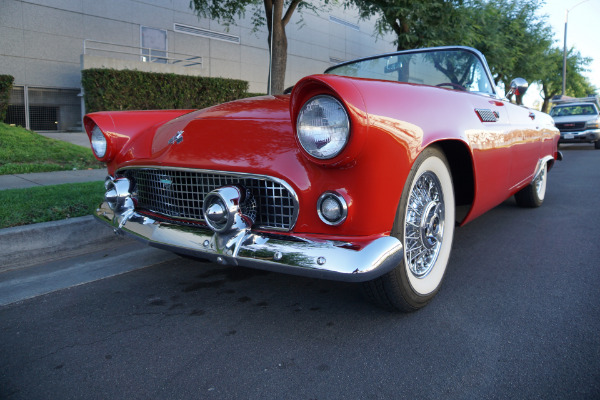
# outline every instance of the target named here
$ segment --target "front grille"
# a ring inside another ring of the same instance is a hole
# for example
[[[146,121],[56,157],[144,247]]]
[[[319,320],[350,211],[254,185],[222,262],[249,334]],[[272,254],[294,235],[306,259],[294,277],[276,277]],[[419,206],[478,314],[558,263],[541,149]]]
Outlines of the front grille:
[[[241,185],[250,191],[257,204],[257,214],[255,226],[266,229],[285,230],[291,230],[296,222],[297,212],[297,201],[294,191],[281,181],[270,177],[214,171],[178,169],[132,168],[119,170],[118,174],[127,177],[132,183],[132,193],[137,202],[136,209],[160,214],[174,219],[198,221],[204,221],[202,207],[205,196],[213,190],[225,185]]]
[[[562,132],[573,132],[580,131],[585,129],[585,122],[577,122],[573,123],[556,123],[555,126]]]

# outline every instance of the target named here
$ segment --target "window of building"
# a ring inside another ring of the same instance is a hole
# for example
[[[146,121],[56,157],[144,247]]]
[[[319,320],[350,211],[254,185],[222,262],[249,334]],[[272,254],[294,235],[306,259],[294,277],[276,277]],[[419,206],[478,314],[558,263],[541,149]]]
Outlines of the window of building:
[[[142,26],[140,27],[141,45],[142,61],[147,62],[167,63],[167,31],[160,29]]]

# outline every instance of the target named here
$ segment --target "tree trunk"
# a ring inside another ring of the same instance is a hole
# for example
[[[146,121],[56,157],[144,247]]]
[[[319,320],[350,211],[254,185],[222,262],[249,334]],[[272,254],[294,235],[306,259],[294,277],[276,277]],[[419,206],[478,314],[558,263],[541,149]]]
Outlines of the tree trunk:
[[[541,111],[547,113],[550,111],[550,100],[556,95],[560,93],[558,92],[551,92],[552,89],[548,89],[546,85],[542,82],[543,102]]]
[[[269,43],[269,47],[272,52],[271,71],[270,80],[271,78],[271,94],[282,94],[284,90],[287,59],[287,38],[285,28],[297,6],[300,0],[296,0],[291,3],[284,16],[283,14],[284,0],[264,0],[265,12],[269,34],[268,39]],[[273,35],[273,39],[271,42],[271,35]]]
[[[272,72],[271,88],[272,94],[282,94],[284,90],[287,59],[287,39],[285,30],[280,20],[276,19],[273,32],[272,51],[273,56],[272,59],[272,63],[271,74]]]
[[[549,107],[550,101],[549,103],[549,98],[544,98],[541,111],[547,113],[549,112]]]

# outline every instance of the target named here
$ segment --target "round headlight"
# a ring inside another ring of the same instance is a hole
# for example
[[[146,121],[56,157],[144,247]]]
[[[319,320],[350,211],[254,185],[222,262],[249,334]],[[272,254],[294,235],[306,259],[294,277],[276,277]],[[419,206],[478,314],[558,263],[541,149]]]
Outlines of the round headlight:
[[[348,115],[343,105],[336,99],[330,96],[324,95],[320,95],[312,98],[303,105],[298,115],[297,122],[297,133],[300,143],[306,152],[312,156],[319,159],[330,159],[338,155],[346,145],[348,141],[350,133],[350,125]]]
[[[103,158],[106,154],[107,146],[107,142],[105,136],[97,125],[92,129],[91,140],[91,145],[93,150],[95,154],[98,158]]]

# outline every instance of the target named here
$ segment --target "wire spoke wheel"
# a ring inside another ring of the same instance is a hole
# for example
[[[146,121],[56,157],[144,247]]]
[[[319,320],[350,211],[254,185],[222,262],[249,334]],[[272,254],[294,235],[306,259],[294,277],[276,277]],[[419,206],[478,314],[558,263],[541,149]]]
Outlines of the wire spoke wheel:
[[[424,277],[430,272],[438,258],[442,243],[444,228],[444,200],[440,182],[437,177],[430,172],[426,172],[419,177],[410,195],[405,220],[405,241],[406,263],[411,273],[417,277]]]
[[[406,180],[399,203],[391,235],[396,237],[404,244],[404,260],[392,271],[363,285],[363,290],[367,299],[387,309],[409,312],[422,308],[433,298],[440,288],[449,260],[454,232],[455,210],[454,192],[450,170],[445,156],[436,146],[424,150],[414,163]]]

